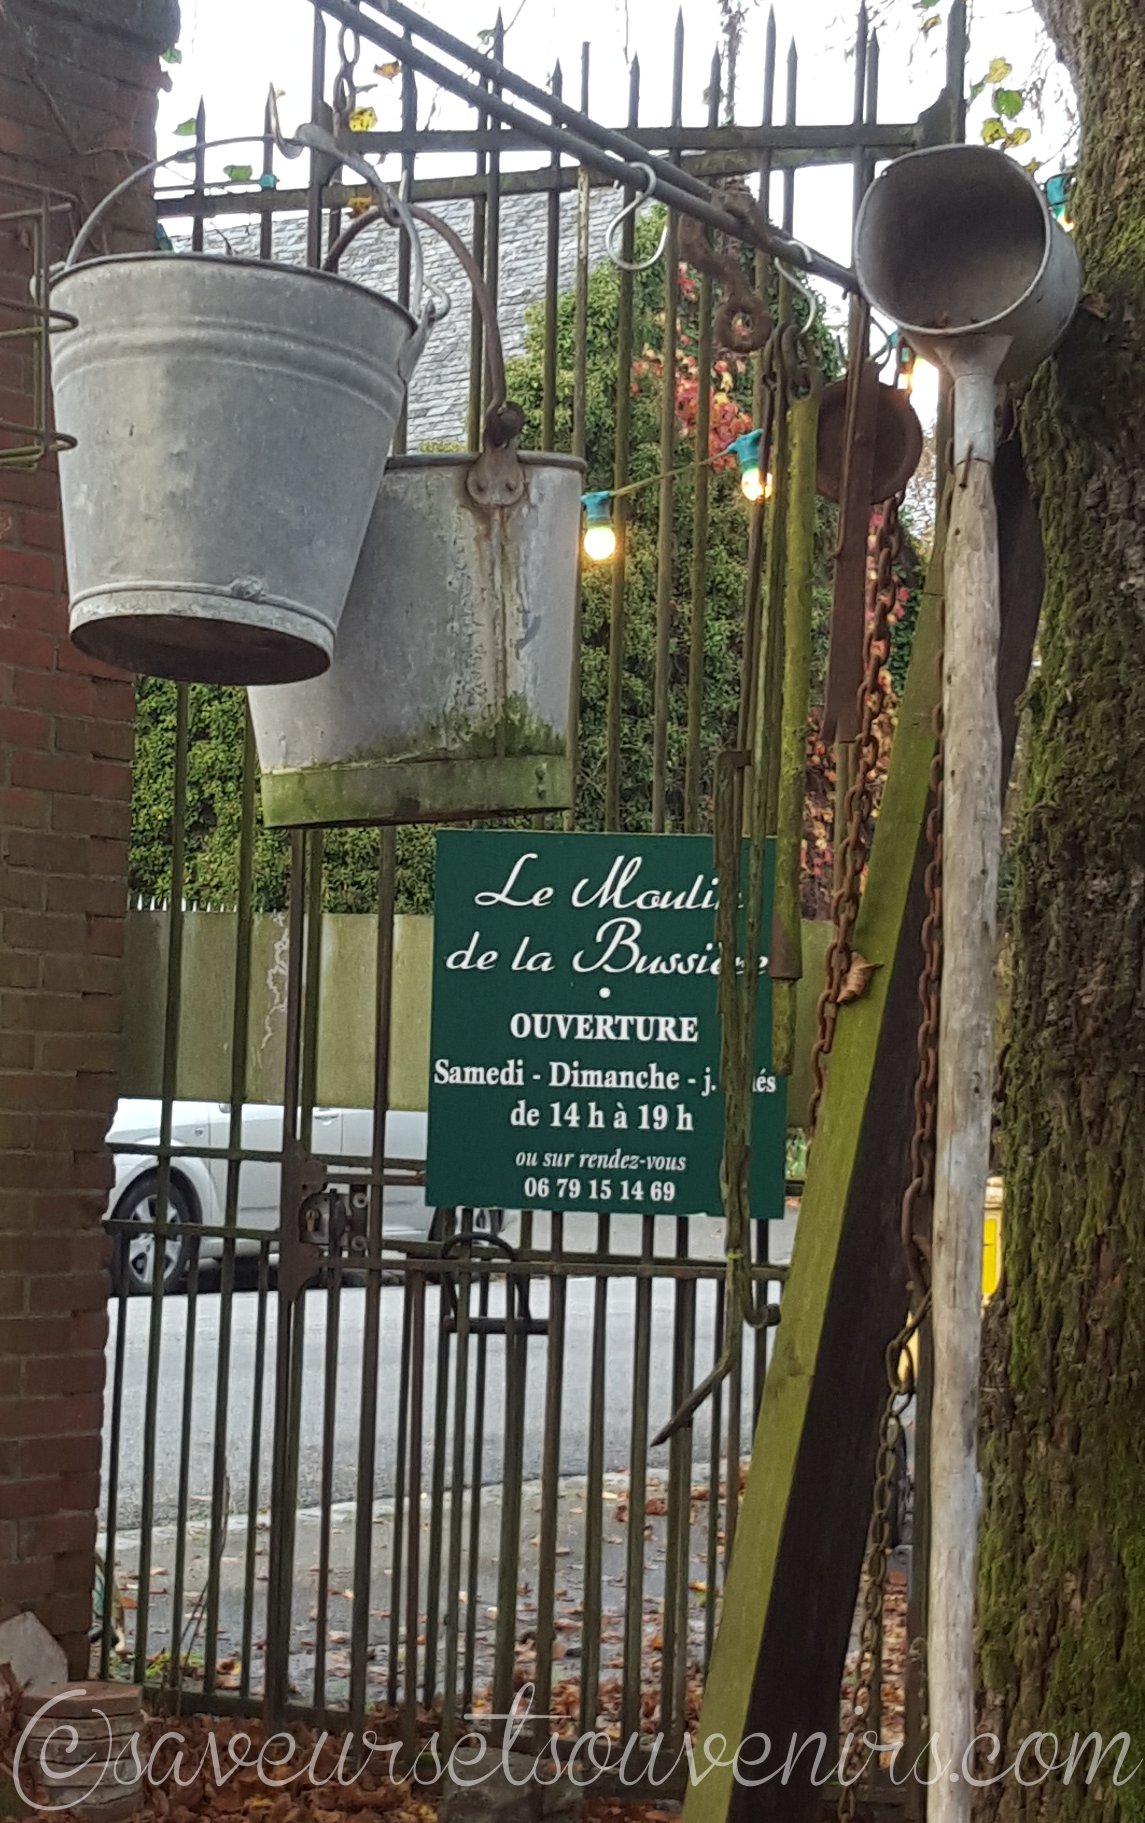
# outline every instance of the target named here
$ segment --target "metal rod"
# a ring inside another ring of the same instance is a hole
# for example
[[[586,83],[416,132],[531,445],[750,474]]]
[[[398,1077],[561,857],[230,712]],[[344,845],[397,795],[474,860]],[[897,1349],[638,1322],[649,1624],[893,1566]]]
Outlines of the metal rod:
[[[641,1711],[643,1655],[643,1604],[645,1569],[646,1479],[648,1454],[652,1308],[652,1280],[643,1278],[636,1286],[633,1346],[632,1407],[629,1459],[629,1508],[626,1550],[621,1722],[621,1734],[626,1739],[638,1733]],[[642,1257],[650,1261],[654,1253],[655,1217],[644,1217]]]
[[[541,449],[548,450],[555,449],[556,419],[558,321],[561,208],[560,192],[555,187],[549,192],[546,223],[545,328],[543,367]],[[563,91],[563,75],[558,61],[552,76],[552,93],[559,98]],[[560,154],[554,150],[550,161],[552,170],[557,173],[560,168]]]
[[[626,615],[627,545],[630,505],[628,498],[624,495],[613,503],[618,544],[612,565],[608,655],[609,659],[606,738],[605,829],[614,831],[621,827],[620,776],[620,742],[623,707]],[[634,275],[630,269],[635,249],[635,216],[630,213],[625,219],[621,235],[621,268],[618,275],[617,362],[613,492],[626,487],[630,478],[631,438],[631,371],[633,352]],[[640,96],[640,60],[634,57],[630,71],[629,94],[629,120],[634,123],[638,116]],[[632,202],[637,192],[626,191],[625,204]]]
[[[673,474],[676,451],[676,386],[679,280],[679,219],[670,212],[664,252],[664,322],[662,352],[663,365],[659,462],[661,480],[659,484],[652,734],[652,831],[661,834],[667,825],[668,745],[672,628],[675,482]],[[683,78],[685,40],[682,10],[677,16],[673,56],[672,122],[677,126],[682,118]]]
[[[215,1688],[222,1541],[229,1518],[228,1434],[235,1261],[234,1229],[237,1223],[241,1165],[237,1156],[228,1160],[224,1200],[224,1248],[220,1284],[220,1320],[215,1393],[215,1413],[208,1580],[204,1638],[204,1692]],[[233,1008],[232,1013],[229,1134],[229,1148],[237,1154],[241,1150],[243,1110],[245,1106],[253,928],[252,911],[256,773],[257,763],[249,711],[244,712],[243,776],[241,796]]]
[[[164,1266],[168,1233],[167,1217],[170,1194],[170,1155],[181,1024],[189,729],[188,685],[175,685],[176,714],[172,830],[171,881],[163,1043],[159,1144],[168,1151],[160,1154],[157,1175],[146,1377],[144,1400],[138,1603],[136,1623],[135,1682],[144,1682],[149,1651],[150,1592],[156,1469],[156,1451],[165,1283]]]
[[[358,1447],[358,1492],[356,1508],[351,1643],[350,1707],[359,1727],[365,1716],[367,1651],[371,1602],[371,1576],[374,1532],[372,1502],[376,1465],[382,1274],[369,1273],[366,1279]],[[382,830],[379,862],[375,996],[375,1055],[373,1109],[373,1166],[375,1173],[383,1171],[389,1095],[395,907],[396,901],[396,829],[388,826]],[[384,1237],[384,1186],[371,1185],[368,1222],[368,1243],[380,1252]]]
[[[605,1276],[598,1278],[595,1286],[590,1367],[588,1448],[586,1466],[581,1702],[579,1732],[596,1731],[599,1697],[602,1591],[603,1472],[608,1298],[608,1282]],[[611,1221],[607,1214],[598,1217],[598,1255],[608,1257]]]
[[[357,12],[343,0],[320,0],[321,10],[345,24],[355,24],[364,39],[412,65],[415,70],[508,125],[530,131],[548,148],[576,157],[639,194],[647,189],[647,176],[638,168],[645,163],[655,172],[657,197],[670,207],[736,239],[763,246],[768,252],[853,292],[857,283],[853,272],[825,256],[814,253],[770,229],[755,234],[747,223],[715,206],[704,182],[620,135],[586,118],[563,102],[515,76],[498,61],[486,58],[393,0],[386,0],[386,13],[415,34],[442,45],[448,53],[468,62],[498,85],[522,95],[551,115],[554,125],[535,120],[494,92],[484,97],[477,82],[454,71]]]

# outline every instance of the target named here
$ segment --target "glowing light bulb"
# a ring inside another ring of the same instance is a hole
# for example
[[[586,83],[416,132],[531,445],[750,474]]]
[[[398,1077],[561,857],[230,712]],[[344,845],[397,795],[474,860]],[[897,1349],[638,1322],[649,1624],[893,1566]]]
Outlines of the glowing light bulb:
[[[607,489],[585,494],[582,499],[586,517],[583,545],[584,554],[592,561],[605,562],[614,557],[617,547],[617,538],[612,519],[611,494]]]
[[[586,527],[583,542],[584,553],[592,560],[599,562],[607,561],[615,555],[617,544],[615,530],[610,524],[591,524]]]
[[[747,500],[754,503],[764,500],[770,500],[773,490],[773,479],[771,475],[764,476],[759,466],[751,466],[744,469],[741,476],[741,491]]]
[[[749,501],[755,503],[769,498],[771,493],[771,477],[764,474],[763,465],[763,434],[761,430],[755,429],[741,435],[729,444],[727,453],[736,455],[740,470],[740,484],[743,495]]]

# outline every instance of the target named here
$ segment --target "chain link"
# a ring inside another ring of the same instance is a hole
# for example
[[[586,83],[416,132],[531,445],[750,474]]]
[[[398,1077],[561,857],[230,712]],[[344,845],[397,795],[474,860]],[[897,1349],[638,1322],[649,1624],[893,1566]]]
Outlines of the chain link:
[[[938,1043],[942,961],[942,914],[944,735],[941,687],[943,652],[938,653],[939,691],[934,714],[935,749],[930,780],[932,802],[926,829],[929,857],[925,875],[927,909],[921,932],[923,959],[918,988],[920,1018],[917,1039],[917,1066],[914,1090],[914,1122],[910,1158],[911,1178],[903,1198],[901,1210],[901,1233],[911,1294],[916,1301],[926,1295],[929,1285],[929,1239],[918,1229],[916,1218],[920,1206],[925,1212],[933,1197],[937,1100]]]
[[[334,129],[336,134],[348,130],[352,118],[357,109],[358,90],[356,81],[357,67],[361,57],[361,43],[358,30],[343,24],[338,36],[339,68],[334,81],[333,96]]]
[[[903,1364],[910,1363],[909,1346],[928,1314],[928,1297],[887,1347],[885,1361],[888,1391],[880,1424],[871,1517],[865,1561],[865,1582],[847,1742],[840,1769],[843,1780],[836,1812],[841,1823],[852,1823],[857,1809],[857,1781],[847,1779],[847,1766],[856,1736],[862,1746],[864,1734],[878,1733],[889,1560],[892,1547],[891,1516],[898,1473],[898,1445],[902,1430],[902,1415],[914,1394],[913,1372],[903,1381]]]
[[[824,988],[817,1004],[817,1033],[812,1055],[813,1088],[809,1113],[809,1130],[813,1138],[825,1084],[826,1061],[832,1049],[841,996],[853,958],[852,932],[859,913],[868,834],[881,749],[879,728],[888,706],[885,668],[890,648],[889,618],[896,596],[896,568],[903,544],[899,516],[902,494],[885,503],[876,534],[875,564],[869,580],[864,645],[864,672],[860,690],[860,731],[855,746],[855,772],[845,800],[840,881],[832,902],[833,936],[826,955]]]

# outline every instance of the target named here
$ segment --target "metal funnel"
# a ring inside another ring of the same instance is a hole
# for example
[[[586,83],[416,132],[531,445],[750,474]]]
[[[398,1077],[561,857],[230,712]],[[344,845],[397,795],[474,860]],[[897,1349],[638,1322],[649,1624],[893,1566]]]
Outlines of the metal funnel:
[[[894,321],[917,353],[944,367],[956,381],[955,456],[961,461],[971,448],[985,458],[983,412],[992,405],[979,390],[982,384],[1023,379],[1057,345],[1073,317],[1080,292],[1080,269],[1073,241],[1054,219],[1039,186],[1012,160],[981,145],[937,147],[905,156],[891,164],[868,190],[855,225],[855,265],[862,291],[874,308]]]

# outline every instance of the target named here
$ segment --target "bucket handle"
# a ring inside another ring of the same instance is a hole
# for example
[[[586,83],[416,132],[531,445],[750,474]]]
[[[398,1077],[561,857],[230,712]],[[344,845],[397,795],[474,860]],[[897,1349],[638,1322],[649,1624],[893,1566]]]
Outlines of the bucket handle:
[[[326,129],[313,122],[302,123],[291,139],[276,134],[276,147],[289,158],[299,157],[304,150],[323,152],[360,175],[379,198],[379,212],[384,211],[387,220],[400,224],[409,238],[411,249],[411,308],[420,325],[411,341],[418,340],[418,354],[439,309],[423,310],[424,258],[420,239],[409,208],[385,186],[365,158],[341,145]],[[72,269],[103,217],[135,183],[176,162],[182,162],[195,153],[239,145],[265,143],[264,135],[243,135],[193,143],[141,167],[115,186],[99,203],[80,228],[59,272]]]
[[[482,506],[514,504],[524,492],[524,477],[514,448],[524,423],[520,406],[508,401],[503,348],[495,305],[483,274],[471,250],[453,228],[434,212],[388,193],[385,199],[350,222],[331,247],[322,269],[334,273],[343,254],[361,232],[379,220],[393,220],[387,212],[388,203],[431,230],[449,246],[468,278],[484,328],[487,409],[485,416],[482,449],[470,473],[468,487],[471,497]]]

